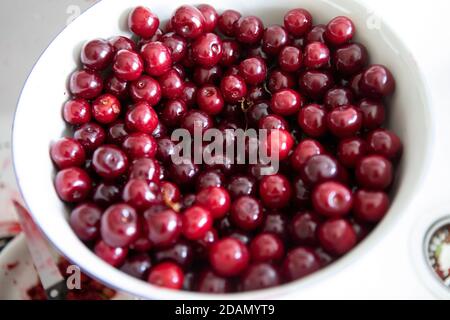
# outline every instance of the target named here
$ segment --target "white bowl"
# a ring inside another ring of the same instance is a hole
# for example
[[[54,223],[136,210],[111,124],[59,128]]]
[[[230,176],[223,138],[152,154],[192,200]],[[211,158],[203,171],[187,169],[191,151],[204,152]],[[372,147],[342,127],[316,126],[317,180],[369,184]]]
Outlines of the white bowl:
[[[186,0],[147,3],[141,0],[104,0],[95,5],[72,23],[53,41],[36,64],[25,85],[16,112],[13,133],[13,151],[16,174],[23,197],[35,220],[54,246],[70,260],[79,265],[85,272],[110,286],[143,298],[174,299],[242,298],[251,299],[281,297],[285,294],[322,285],[328,276],[338,276],[341,269],[356,259],[360,259],[397,223],[402,215],[407,215],[409,202],[420,189],[422,179],[427,171],[432,147],[434,126],[426,92],[419,70],[403,44],[378,17],[371,15],[369,9],[354,1],[322,0],[311,1],[303,0],[287,0],[267,1],[251,0],[209,1],[220,11],[231,8],[239,10],[244,14],[254,14],[262,17],[266,25],[282,22],[283,15],[288,9],[303,7],[311,11],[316,22],[325,23],[335,16],[346,15],[352,18],[357,28],[357,40],[366,45],[370,53],[371,61],[388,65],[397,80],[397,90],[389,104],[389,113],[391,126],[404,142],[404,152],[394,192],[394,200],[387,216],[371,235],[351,252],[330,266],[303,279],[271,289],[237,294],[215,295],[174,291],[155,287],[127,275],[101,261],[77,238],[66,221],[67,210],[56,194],[53,185],[54,168],[49,156],[49,147],[52,141],[62,136],[66,126],[61,117],[61,107],[69,96],[66,86],[68,77],[77,67],[80,48],[85,41],[98,37],[106,38],[119,34],[128,34],[125,21],[129,10],[136,5],[146,4],[164,20],[168,18],[175,8],[184,3],[196,3],[196,1]]]

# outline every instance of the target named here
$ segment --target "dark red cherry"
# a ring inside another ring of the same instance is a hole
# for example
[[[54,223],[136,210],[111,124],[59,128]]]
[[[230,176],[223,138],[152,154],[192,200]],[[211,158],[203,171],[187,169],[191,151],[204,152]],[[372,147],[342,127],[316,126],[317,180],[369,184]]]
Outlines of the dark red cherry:
[[[195,83],[199,86],[208,85],[206,84],[214,85],[219,84],[222,77],[222,70],[220,66],[216,65],[211,67],[196,66],[193,72],[192,78]]]
[[[256,193],[256,181],[252,177],[244,175],[241,175],[237,176],[233,176],[230,180],[228,184],[228,190],[231,197],[231,198],[236,199],[242,196],[254,196]]]
[[[152,107],[148,103],[144,102],[139,102],[128,110],[125,116],[125,122],[126,128],[128,132],[140,132],[150,134],[156,129],[158,122],[158,117],[156,113]]]
[[[334,180],[338,178],[339,170],[339,165],[335,159],[328,155],[322,154],[310,156],[305,162],[300,171],[301,175],[303,181],[307,183],[308,185],[313,186],[319,183],[327,181]]]
[[[182,228],[182,223],[181,216],[173,210],[167,209],[168,210],[154,211],[151,208],[144,213],[145,222],[144,225],[144,229],[146,232],[148,238],[154,246],[159,247],[167,247],[172,245],[176,243],[178,239],[181,234]]]
[[[361,91],[367,96],[373,98],[383,98],[389,96],[394,92],[395,88],[395,80],[392,74],[386,66],[380,65],[371,65],[365,69],[359,82],[359,86]]]
[[[237,21],[241,18],[241,14],[238,12],[234,10],[225,10],[219,17],[217,22],[217,26],[219,31],[226,36],[230,36],[228,37],[234,36],[235,32],[234,24]]]
[[[261,40],[263,36],[264,28],[263,21],[262,23],[261,19],[255,16],[245,16],[247,17],[242,17],[234,23],[234,35],[239,42],[246,44],[254,44]]]
[[[320,269],[321,265],[320,259],[313,250],[306,247],[298,247],[288,252],[282,266],[283,273],[286,278],[291,281],[302,278]]]
[[[383,218],[387,212],[389,208],[390,203],[388,195],[386,193],[379,191],[373,191],[359,190],[355,193],[354,198],[353,213],[356,218],[364,222],[375,223],[379,222]]]
[[[375,155],[371,155],[363,158],[357,163],[355,170],[355,174],[358,184],[363,187],[369,189],[379,190],[383,190],[390,186],[392,182],[393,178],[393,167],[391,162],[385,158],[381,156]]]
[[[81,167],[85,162],[85,152],[81,144],[74,139],[70,138],[62,138],[52,144],[50,152],[53,161],[59,169],[65,169],[71,167]]]
[[[170,50],[164,45],[160,42],[150,42],[143,46],[141,50],[141,56],[144,62],[145,68],[146,73],[151,76],[160,76],[169,71],[172,65],[172,62]]]
[[[99,207],[89,203],[78,205],[71,213],[69,220],[70,225],[77,236],[83,241],[92,241],[98,238],[99,234],[100,227],[100,223],[102,212]]]
[[[203,238],[208,231],[212,228],[213,221],[213,217],[209,209],[202,206],[193,206],[185,210],[182,214],[182,232],[185,238],[192,240],[197,240]]]
[[[109,37],[108,41],[111,45],[113,48],[114,53],[116,53],[121,50],[136,51],[137,47],[135,42],[131,39],[127,37],[123,36],[114,36],[110,38]]]
[[[249,261],[249,253],[247,247],[239,240],[231,238],[223,238],[212,245],[209,252],[209,262],[216,273],[225,277],[237,276],[247,268]]]
[[[174,100],[170,100],[165,103],[161,112],[161,119],[166,125],[170,127],[175,128],[179,126],[183,118],[187,113],[188,109],[185,102],[179,99]]]
[[[225,181],[225,177],[221,171],[217,170],[206,170],[199,173],[196,183],[196,190],[199,192],[204,189],[206,188],[213,187],[221,187],[224,185]]]
[[[313,206],[316,211],[321,214],[327,217],[341,217],[347,215],[352,208],[353,200],[352,194],[350,190],[345,186],[336,182],[330,181],[328,182],[324,182],[320,184],[314,189],[311,197]]]
[[[270,106],[272,111],[277,114],[283,116],[287,116],[292,115],[298,112],[303,104],[303,97],[297,92],[291,89],[283,89],[273,94]]]
[[[148,254],[144,253],[136,254],[129,256],[120,269],[122,271],[138,279],[145,279],[149,271],[152,266],[152,262]]]
[[[301,74],[299,80],[299,86],[303,93],[309,97],[315,100],[320,100],[324,95],[334,84],[334,80],[331,74],[327,72],[315,70],[310,70]]]
[[[354,136],[361,129],[362,125],[362,114],[356,107],[349,105],[345,106],[339,107],[331,111],[327,115],[327,126],[330,132],[334,135],[340,138],[344,138]]]
[[[303,139],[297,146],[294,150],[291,159],[291,166],[298,172],[302,171],[303,166],[307,160],[311,157],[315,155],[323,154],[325,151],[324,147],[316,140],[308,139]]]
[[[228,66],[228,67],[233,65],[237,62],[240,57],[240,48],[239,43],[233,40],[223,40],[222,45],[223,53],[221,58],[220,63],[223,66]]]
[[[363,68],[367,65],[368,61],[368,53],[366,48],[362,44],[356,43],[352,43],[340,47],[334,52],[333,62],[337,72],[344,76],[350,76],[354,75],[363,70]]]
[[[103,81],[99,74],[93,71],[87,70],[80,70],[75,72],[70,76],[69,83],[69,90],[74,96],[78,98],[88,99],[93,99],[100,95],[103,89]]]
[[[209,115],[212,116],[219,114],[222,110],[224,106],[224,100],[219,88],[209,85],[203,87],[198,90],[197,95],[197,101],[199,109],[203,111]]]
[[[247,119],[252,127],[258,127],[259,121],[264,117],[268,115],[269,115],[269,111],[270,105],[268,101],[262,100],[253,104],[247,111],[246,116],[247,114]],[[251,100],[250,95],[250,91],[249,93],[249,97]]]
[[[196,96],[197,88],[195,84],[189,81],[186,81],[184,87],[183,92],[180,97],[180,99],[184,101],[187,105],[187,106],[191,106],[195,104],[196,102]]]
[[[272,114],[267,115],[261,118],[258,125],[260,129],[271,130],[284,130],[288,131],[289,129],[289,125],[287,121],[282,117],[278,115]]]
[[[309,206],[310,202],[310,190],[308,186],[306,184],[301,178],[302,177],[298,177],[294,179],[293,184],[293,200],[295,204],[296,205],[301,208],[304,207],[302,208]]]
[[[156,286],[176,290],[182,289],[184,280],[184,275],[183,271],[177,264],[170,262],[163,262],[153,267],[150,271],[148,278],[148,282]]]
[[[161,94],[161,89],[160,85],[157,80],[156,80],[151,77],[144,75],[143,74],[140,78],[130,84],[130,95],[134,102],[147,102],[150,106],[154,106],[158,104],[161,98],[162,92]]]
[[[289,203],[291,199],[292,193],[292,188],[287,178],[279,174],[275,174],[277,175],[265,176],[263,177],[260,183],[259,190],[259,194],[264,204],[268,207],[274,209],[280,209],[286,207]]]
[[[158,263],[166,261],[176,262],[181,267],[185,268],[189,267],[192,263],[194,259],[194,255],[195,253],[192,245],[187,241],[180,240],[180,241],[170,247],[161,249],[155,252],[154,257],[155,262]]]
[[[350,41],[353,37],[355,33],[355,27],[352,21],[346,17],[340,16],[331,20],[328,24],[325,31],[324,36],[327,42],[334,46],[338,46],[346,43]]]
[[[283,243],[280,238],[273,234],[269,233],[259,233],[251,242],[250,247],[250,252],[252,261],[263,262],[268,262],[277,261],[283,258],[284,254],[284,247]]]
[[[380,101],[368,99],[364,99],[359,102],[358,107],[361,111],[363,116],[363,127],[370,130],[378,128],[384,123],[385,119],[385,108],[382,102]]]
[[[162,97],[169,99],[176,99],[182,95],[184,87],[184,80],[175,69],[171,69],[158,78],[161,88]]]
[[[320,42],[313,42],[308,44],[305,48],[304,55],[304,59],[303,63],[307,68],[316,69],[322,68],[328,66],[330,62],[330,51],[324,43]]]
[[[138,233],[138,216],[135,210],[131,207],[125,204],[115,204],[107,209],[103,215],[101,221],[101,228],[100,228],[102,239],[106,244],[112,247],[125,247],[127,246],[137,239]]]
[[[312,27],[313,19],[311,15],[307,10],[298,8],[299,9],[293,9],[287,12],[284,18],[284,25],[287,31],[292,35],[296,37],[300,37],[304,36],[308,32],[309,32]]]
[[[231,219],[234,224],[239,228],[243,230],[248,231],[253,230],[257,228],[262,224],[263,220],[263,208],[258,200],[250,196],[242,196],[233,202],[231,208]]]
[[[192,44],[192,56],[195,62],[200,65],[206,67],[211,67],[219,63],[222,57],[223,52],[222,41],[216,34],[212,33],[205,33],[197,38]]]
[[[318,228],[322,222],[318,215],[311,211],[302,211],[295,214],[290,223],[289,228],[291,239],[296,243],[300,245],[315,246],[318,244],[318,241],[316,233]]]
[[[114,73],[117,78],[124,81],[132,81],[138,79],[141,75],[143,71],[143,62],[140,56],[136,53],[131,51],[125,50],[121,50],[114,56],[113,69]]]
[[[110,94],[105,94],[98,97],[92,104],[92,114],[96,121],[102,124],[109,124],[115,121],[119,117],[121,110],[121,105],[119,100],[114,96]]]
[[[211,270],[206,270],[200,274],[196,287],[199,292],[210,293],[217,293],[215,294],[223,293],[232,292],[232,285],[230,280],[224,277],[219,276]]]
[[[273,159],[275,157],[280,161],[287,159],[294,145],[294,139],[288,131],[281,129],[271,129],[268,134],[267,139],[264,145],[267,151],[267,155]]]
[[[319,24],[315,26],[306,34],[306,43],[320,42],[324,43],[325,42],[324,38],[324,34],[326,29],[326,26],[322,24]]]
[[[79,99],[75,98],[77,99],[70,100],[65,103],[63,109],[63,117],[66,122],[72,125],[82,125],[88,123],[91,119],[91,107],[88,101],[83,99]]]
[[[160,190],[156,184],[152,182],[149,184],[146,180],[138,179],[130,179],[123,189],[122,197],[125,202],[137,210],[142,211],[150,207],[150,206],[161,202],[160,194]]]
[[[340,256],[346,253],[352,249],[356,245],[357,241],[356,234],[351,224],[347,220],[343,219],[330,219],[321,225],[318,230],[318,236],[320,244],[324,250],[331,254],[336,256]]]
[[[170,50],[171,54],[172,62],[175,63],[180,62],[185,56],[187,52],[187,41],[182,37],[173,32],[171,32],[164,34],[160,39],[160,41]]]
[[[263,59],[254,57],[243,60],[239,66],[239,73],[244,79],[246,83],[252,85],[256,85],[261,83],[265,81],[267,73],[267,68],[266,64]]]
[[[225,101],[229,103],[237,103],[241,101],[246,96],[247,92],[247,87],[245,81],[241,76],[235,75],[230,75],[223,77],[220,84],[220,88]]]
[[[201,12],[204,17],[205,21],[204,30],[206,32],[213,32],[215,29],[218,22],[219,16],[216,10],[210,5],[206,4],[202,4],[197,6],[198,10]]]
[[[87,198],[90,192],[92,187],[92,183],[91,179],[87,173],[83,170],[79,168],[70,168],[64,169],[58,172],[55,178],[55,188],[57,193],[62,200],[66,202],[75,203],[80,202]]]
[[[104,145],[98,148],[97,148],[93,155],[92,163],[95,171],[98,175],[106,179],[113,179],[117,178],[126,172],[128,168],[128,159],[126,155],[122,150],[115,146],[111,145]]]
[[[312,137],[320,137],[324,135],[327,131],[326,120],[326,111],[323,106],[316,104],[310,104],[303,107],[298,114],[297,121],[299,125],[303,132]]]
[[[192,39],[196,38],[203,34],[207,25],[205,18],[200,10],[193,6],[187,5],[183,5],[176,10],[171,19],[171,25],[174,31],[181,36],[185,38]]]
[[[105,69],[111,62],[113,58],[113,48],[109,42],[103,39],[96,39],[86,43],[83,47],[81,51],[81,63],[89,69],[99,71]]]
[[[351,90],[346,88],[336,87],[327,91],[324,97],[324,104],[327,108],[328,110],[332,109],[331,110],[341,106],[350,105],[353,103],[353,94]]]
[[[147,134],[140,132],[132,133],[123,141],[122,148],[130,159],[149,158],[154,158],[156,154],[157,148],[157,144],[155,139]]]
[[[249,267],[242,276],[240,282],[240,288],[245,291],[249,291],[263,289],[272,287],[277,286],[281,284],[281,277],[278,272],[277,268],[267,263],[258,263],[250,266]]]
[[[103,208],[109,207],[115,203],[119,202],[121,199],[121,188],[115,184],[103,182],[97,185],[93,191],[92,200],[95,204]]]
[[[384,129],[379,129],[370,133],[367,138],[369,152],[384,156],[389,159],[397,159],[401,155],[403,147],[400,139],[394,132]]]
[[[356,164],[361,158],[367,154],[368,147],[366,141],[360,138],[355,137],[351,138],[348,138],[340,141],[338,148],[337,153],[340,163],[349,168],[354,168]]]
[[[213,119],[209,115],[202,111],[198,110],[189,110],[187,114],[184,117],[181,122],[181,128],[188,130],[190,134],[194,134],[196,129],[203,133],[207,130],[213,127]]]
[[[269,55],[273,56],[278,55],[282,48],[287,45],[289,41],[289,37],[287,31],[282,27],[278,25],[274,25],[265,29],[262,39],[262,47],[263,51]]]
[[[127,100],[129,97],[129,84],[127,81],[123,81],[119,79],[113,74],[106,78],[104,87],[104,91],[115,96],[121,100]]]
[[[145,7],[140,6],[133,9],[130,13],[128,19],[128,26],[132,32],[141,37],[145,39],[149,39],[149,38],[153,37],[158,29],[160,22],[157,16],[149,9]]]
[[[106,244],[104,241],[101,240],[95,245],[94,250],[95,254],[107,263],[115,267],[119,267],[125,262],[128,252],[128,248],[124,247],[112,247]]]
[[[278,63],[281,69],[282,70],[286,72],[294,72],[298,71],[303,64],[303,59],[302,50],[299,48],[292,46],[285,46],[280,52],[278,58]]]
[[[74,133],[74,139],[78,141],[84,148],[86,152],[92,152],[104,143],[106,136],[105,130],[102,127],[95,123],[87,123],[78,128]]]
[[[289,73],[280,70],[275,69],[269,73],[268,81],[267,87],[271,93],[274,93],[284,89],[288,89],[292,88],[296,85],[294,77]]]
[[[190,161],[186,163],[176,164],[171,164],[169,171],[169,172],[173,179],[182,185],[189,185],[193,184],[195,180],[198,175],[200,170],[199,166],[195,164],[191,161]]]

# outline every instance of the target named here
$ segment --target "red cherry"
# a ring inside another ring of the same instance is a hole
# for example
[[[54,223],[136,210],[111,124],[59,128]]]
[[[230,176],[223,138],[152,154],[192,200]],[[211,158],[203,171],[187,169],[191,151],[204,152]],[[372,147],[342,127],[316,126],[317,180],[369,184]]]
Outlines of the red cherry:
[[[170,262],[164,262],[157,265],[151,269],[148,278],[148,282],[154,285],[170,289],[178,290],[182,289],[183,285],[184,278],[184,274],[181,268],[177,264]]]

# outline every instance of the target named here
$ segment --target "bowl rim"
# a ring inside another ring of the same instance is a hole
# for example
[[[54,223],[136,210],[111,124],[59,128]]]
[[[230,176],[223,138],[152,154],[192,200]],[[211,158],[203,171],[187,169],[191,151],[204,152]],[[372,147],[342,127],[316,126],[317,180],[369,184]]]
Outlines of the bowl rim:
[[[300,279],[274,287],[252,291],[220,294],[201,293],[181,290],[177,291],[155,286],[133,277],[107,264],[98,257],[98,262],[104,266],[95,272],[83,269],[84,273],[112,288],[143,299],[179,300],[194,299],[208,300],[213,299],[223,300],[230,299],[264,299],[274,297],[281,297],[296,290],[303,290],[326,279],[331,276],[336,275],[351,264],[355,256],[362,257],[368,253],[371,247],[394,228],[402,215],[410,209],[414,201],[409,201],[402,206],[402,211],[394,215],[389,211],[385,218],[372,230],[368,236],[349,252],[324,268]],[[424,144],[424,151],[427,155],[422,163],[413,188],[409,191],[411,199],[420,191],[420,186],[427,176],[435,153],[435,145],[436,125],[433,111],[435,107],[427,79],[411,53],[409,57],[403,57],[411,72],[419,82],[418,86],[421,90],[422,100],[428,111],[424,120],[425,126],[428,130]],[[13,118],[12,131],[12,145],[11,149],[13,162],[13,166],[19,192],[25,205],[33,217],[33,213],[28,204],[22,188],[16,164],[17,153],[16,148],[16,142],[18,133],[16,129],[17,114],[21,104],[23,92],[28,85],[29,79],[34,72],[36,66],[52,44],[59,38],[64,31],[72,26],[72,22],[65,26],[49,43],[36,60],[31,69],[20,92]],[[105,267],[111,269],[113,279],[115,275],[122,277],[132,284],[145,285],[146,289],[139,293],[131,291],[131,285],[126,289],[104,279],[99,271]],[[396,46],[409,53],[413,52],[397,34],[392,26],[381,17],[377,17],[389,34],[391,38],[395,39]],[[81,267],[82,261],[74,258],[72,253],[63,251],[61,245],[52,240],[50,235],[46,234],[39,224],[36,224],[43,235],[56,250],[70,261]],[[351,5],[357,7],[358,10],[370,10],[370,4],[356,0],[351,0]],[[109,0],[99,0],[80,14],[74,21],[96,8]],[[326,4],[331,5],[329,0],[320,0]]]

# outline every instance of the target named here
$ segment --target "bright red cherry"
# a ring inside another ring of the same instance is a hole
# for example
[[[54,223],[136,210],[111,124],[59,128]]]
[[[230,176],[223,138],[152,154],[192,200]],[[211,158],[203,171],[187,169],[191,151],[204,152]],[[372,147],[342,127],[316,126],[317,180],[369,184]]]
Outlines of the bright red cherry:
[[[374,155],[363,157],[357,164],[355,170],[355,175],[358,182],[361,186],[365,188],[379,190],[383,190],[390,186],[392,182],[393,178],[393,167],[391,162],[382,156]]]
[[[64,120],[68,123],[72,125],[82,125],[88,123],[91,119],[91,107],[88,101],[83,99],[74,99],[67,101],[64,105],[63,110],[63,114]]]
[[[336,256],[340,256],[346,253],[352,249],[356,245],[357,241],[356,234],[351,224],[347,220],[343,219],[330,219],[321,225],[318,230],[318,235],[319,241],[322,247],[329,253]]]
[[[125,262],[128,252],[128,248],[124,247],[112,247],[106,244],[104,241],[100,240],[94,247],[94,251],[96,255],[109,264],[115,267],[119,267]]]
[[[244,79],[237,75],[229,75],[224,77],[223,77],[220,84],[220,88],[225,101],[229,103],[237,103],[241,101],[246,96],[247,92],[247,87]]]
[[[312,42],[307,45],[305,49],[304,64],[307,68],[316,69],[322,68],[328,66],[330,62],[330,51],[327,46],[323,43],[319,42]]]
[[[74,139],[70,138],[62,138],[52,144],[50,152],[52,160],[56,164],[59,169],[65,169],[71,167],[81,167],[85,162],[85,152],[81,144]]]
[[[128,25],[131,31],[137,35],[145,39],[149,39],[149,38],[153,37],[158,29],[160,23],[159,19],[156,14],[155,14],[149,9],[145,7],[140,6],[133,9],[130,13],[128,19]]]
[[[258,235],[251,241],[250,248],[251,257],[253,261],[262,262],[268,262],[277,261],[283,258],[284,254],[284,246],[282,241],[276,235],[268,233],[262,233]]]
[[[221,60],[223,52],[222,42],[220,38],[216,34],[212,33],[207,33],[200,36],[196,39],[192,45],[192,57],[196,63],[205,67],[211,67],[217,64]]]
[[[135,210],[131,207],[125,204],[117,204],[108,208],[103,215],[101,221],[101,232],[102,240],[108,245],[112,247],[125,247],[127,246],[137,239],[138,233],[138,216]]]
[[[303,9],[293,9],[288,11],[284,17],[284,25],[287,31],[292,35],[296,37],[300,37],[304,36],[308,32],[309,32],[312,26],[313,19],[311,15],[307,10]]]
[[[302,51],[301,49],[293,46],[285,46],[280,52],[278,58],[278,63],[281,69],[282,70],[286,72],[294,72],[298,71],[303,64],[303,60]]]
[[[219,88],[214,86],[208,85],[201,88],[197,91],[197,102],[200,110],[204,111],[206,113],[211,116],[217,115],[221,112],[224,106],[224,100]]]
[[[104,94],[99,97],[93,102],[92,107],[92,114],[96,121],[102,124],[108,124],[114,122],[119,117],[121,110],[121,105],[119,100],[114,96],[110,94]]]
[[[93,99],[100,95],[103,89],[103,82],[101,76],[97,73],[93,71],[85,70],[74,71],[70,77],[69,82],[69,90],[74,96],[78,98],[88,99]]]
[[[362,114],[357,108],[353,106],[348,105],[346,106],[338,107],[331,111],[327,115],[327,126],[330,132],[334,135],[338,137],[343,138],[354,136],[361,129],[362,125]]]
[[[99,71],[105,69],[111,62],[113,58],[113,49],[110,43],[103,39],[96,39],[86,43],[83,47],[81,51],[81,61],[88,69]]]
[[[276,174],[277,175],[265,176],[263,177],[260,183],[259,192],[261,198],[264,204],[268,207],[274,209],[280,209],[286,207],[289,203],[291,199],[292,193],[292,188],[288,179],[282,175]]]
[[[288,131],[281,129],[274,129],[269,131],[265,145],[267,152],[267,156],[272,157],[277,156],[278,160],[281,161],[287,159],[294,145],[294,139]]]
[[[373,98],[383,98],[391,95],[395,90],[395,80],[392,74],[386,66],[380,65],[371,65],[364,71],[359,82],[359,86],[361,91],[367,96]]]
[[[95,171],[98,175],[106,179],[113,179],[117,178],[126,172],[128,168],[128,159],[126,155],[122,150],[115,146],[111,145],[104,145],[95,150],[93,156],[92,163]]]
[[[242,196],[233,202],[231,208],[230,216],[233,223],[239,228],[243,230],[248,231],[253,230],[257,228],[262,224],[263,220],[263,209],[261,203],[256,198],[249,196]]]
[[[196,204],[205,208],[209,211],[214,219],[218,219],[223,217],[228,213],[230,209],[231,203],[230,197],[228,193],[224,188],[220,187],[212,186],[214,187],[203,188],[198,194],[196,198]]]
[[[176,243],[178,239],[181,234],[182,228],[182,220],[180,215],[174,211],[169,209],[160,211],[155,211],[151,209],[151,208],[144,213],[145,222],[144,223],[144,229],[146,232],[148,238],[154,246],[159,247],[167,247]]]
[[[287,116],[292,115],[298,112],[303,104],[303,99],[301,95],[297,92],[291,89],[284,89],[275,93],[272,97],[270,106],[272,111],[277,114],[283,116]]]
[[[156,286],[176,290],[182,289],[184,280],[184,275],[183,271],[177,264],[170,262],[163,262],[153,267],[150,271],[148,278],[148,282]]]
[[[102,211],[95,205],[88,203],[77,206],[71,213],[69,220],[70,225],[74,231],[77,236],[83,241],[91,241],[96,240],[100,233],[100,222],[102,215]]]
[[[92,183],[91,179],[87,173],[83,170],[79,168],[68,168],[58,172],[55,178],[55,188],[59,196],[62,200],[66,202],[75,203],[80,202],[87,198],[90,192],[92,187]]]
[[[163,97],[169,99],[175,99],[182,95],[184,87],[184,80],[175,69],[172,69],[159,77],[159,81],[161,88],[161,92]]]
[[[161,98],[162,94],[160,85],[157,80],[156,80],[151,77],[144,75],[143,74],[140,78],[130,83],[130,96],[134,102],[139,102],[144,101],[151,105],[149,106],[154,106],[158,104]]]
[[[384,129],[379,129],[370,133],[367,138],[368,145],[370,153],[374,153],[385,157],[389,159],[397,159],[401,154],[403,148],[402,143],[399,137],[394,133],[388,130]]]
[[[182,232],[185,237],[190,240],[195,240],[203,238],[207,232],[212,228],[213,221],[213,217],[209,209],[199,206],[193,206],[183,212],[182,217]]]
[[[327,217],[341,217],[346,215],[350,212],[353,203],[353,199],[351,191],[345,186],[337,182],[329,181],[318,185],[313,191],[312,196],[312,203],[314,208],[318,213],[323,215]]]
[[[207,25],[205,18],[200,10],[193,6],[187,5],[183,5],[176,10],[172,17],[170,21],[173,29],[176,33],[185,38],[194,39],[198,37],[204,33]]]
[[[282,48],[288,44],[289,38],[288,34],[284,28],[278,25],[274,25],[265,29],[262,39],[262,47],[263,51],[269,55],[278,55]]]
[[[373,191],[359,190],[354,194],[354,199],[353,212],[356,218],[364,222],[375,223],[379,222],[383,218],[387,212],[389,208],[390,203],[388,195],[386,193],[379,191]]]
[[[114,73],[118,79],[125,81],[131,81],[136,80],[140,77],[142,73],[144,68],[143,66],[143,62],[140,56],[136,53],[131,51],[125,50],[121,50],[114,56],[113,69]]]
[[[316,104],[309,104],[300,109],[297,117],[297,121],[299,125],[303,132],[312,137],[319,137],[323,136],[327,132],[326,119],[326,111],[323,106]]]
[[[209,253],[209,261],[213,269],[220,275],[226,277],[237,276],[247,268],[249,261],[249,253],[247,247],[239,240],[231,238],[223,238],[211,246]]]
[[[340,16],[333,19],[328,23],[324,36],[327,41],[334,46],[338,46],[346,43],[350,41],[353,37],[355,33],[355,27],[352,21],[346,17]]]
[[[150,134],[156,129],[158,122],[158,117],[156,113],[152,107],[148,103],[144,102],[140,102],[128,109],[125,118],[125,122],[126,128],[128,132],[140,132]]]
[[[237,21],[241,18],[241,14],[238,12],[234,10],[225,10],[219,17],[217,23],[218,30],[226,36],[230,37],[235,35],[235,31],[234,25],[236,21]]]
[[[137,179],[130,179],[123,189],[122,197],[125,202],[137,210],[142,211],[150,207],[151,205],[156,204],[161,202],[159,195],[160,190],[155,183],[149,183],[145,180]]]
[[[261,40],[263,36],[264,28],[263,21],[262,23],[261,19],[255,16],[245,16],[247,17],[242,17],[234,23],[234,35],[239,42],[246,44],[254,44]]]
[[[320,269],[321,265],[320,259],[314,251],[306,247],[298,247],[288,252],[288,253],[283,263],[282,268],[284,276],[291,281],[302,278]]]
[[[144,62],[145,68],[146,73],[151,76],[160,76],[169,71],[172,65],[172,62],[170,50],[160,42],[150,42],[143,46],[141,50],[141,56]]]
[[[154,158],[156,154],[157,148],[157,144],[155,139],[147,134],[140,132],[132,133],[123,141],[122,148],[130,159],[149,158]]]

